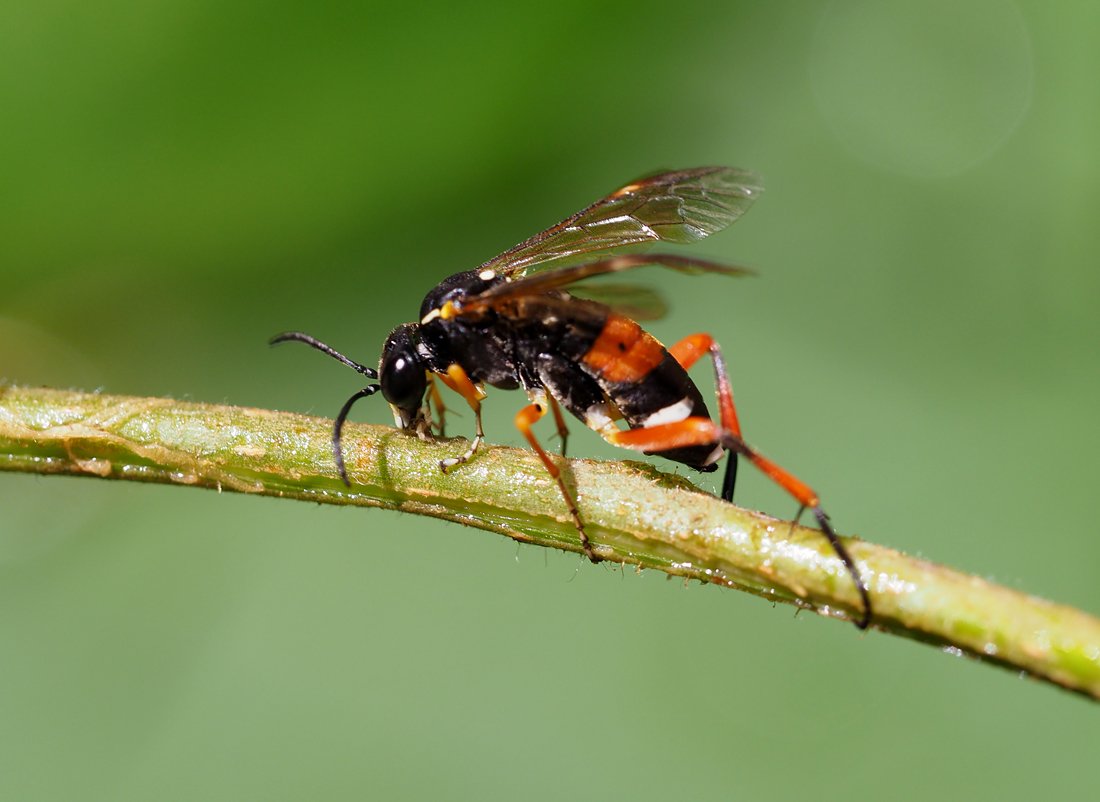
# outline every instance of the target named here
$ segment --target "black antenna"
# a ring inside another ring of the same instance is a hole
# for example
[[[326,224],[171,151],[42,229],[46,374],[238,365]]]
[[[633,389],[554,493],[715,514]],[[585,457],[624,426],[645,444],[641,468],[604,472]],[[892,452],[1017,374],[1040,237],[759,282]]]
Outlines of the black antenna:
[[[271,338],[269,344],[273,345],[284,342],[295,341],[304,343],[350,367],[370,379],[378,379],[377,371],[348,358],[330,346],[303,332],[293,331],[281,333]],[[353,405],[360,399],[371,396],[380,389],[380,385],[369,385],[351,396],[342,407],[335,420],[332,442],[334,458],[341,479],[347,488],[351,486],[346,470],[341,443],[342,429]]]
[[[377,379],[378,375],[375,369],[365,366],[348,358],[330,346],[305,333],[297,331],[281,333],[271,338],[268,344],[273,345],[283,342],[292,341],[302,342],[334,358],[370,379]]]
[[[344,404],[335,420],[333,435],[333,453],[340,477],[345,485],[350,488],[351,484],[346,471],[341,444],[341,436],[343,426],[353,405],[360,399],[371,396],[380,389],[380,385],[369,385],[351,396]]]

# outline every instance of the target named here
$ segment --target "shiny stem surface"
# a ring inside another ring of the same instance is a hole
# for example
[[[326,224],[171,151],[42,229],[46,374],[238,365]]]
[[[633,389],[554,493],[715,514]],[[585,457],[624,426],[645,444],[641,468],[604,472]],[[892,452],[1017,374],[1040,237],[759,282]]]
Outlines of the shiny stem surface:
[[[469,464],[443,475],[439,461],[463,452],[466,441],[442,440],[427,442],[388,427],[350,424],[343,430],[350,489],[343,485],[332,460],[331,420],[275,411],[149,398],[0,386],[0,470],[164,483],[336,504],[381,507],[446,519],[542,546],[581,552],[578,535],[557,486],[535,454],[525,450],[485,446]],[[860,613],[859,595],[843,565],[820,532],[725,503],[677,477],[636,461],[558,460],[597,554],[603,559],[737,589],[848,621]],[[1093,616],[855,538],[842,539],[870,592],[874,609],[873,629],[932,644],[1050,682],[1094,699],[1100,698],[1100,621]]]

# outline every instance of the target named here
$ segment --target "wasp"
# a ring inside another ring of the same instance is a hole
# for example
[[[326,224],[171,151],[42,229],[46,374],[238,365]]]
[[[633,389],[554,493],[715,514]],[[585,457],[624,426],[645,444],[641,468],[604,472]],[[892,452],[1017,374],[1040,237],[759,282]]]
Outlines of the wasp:
[[[579,535],[582,550],[593,563],[601,560],[597,546],[590,540],[569,487],[534,433],[534,424],[550,412],[560,435],[563,455],[568,432],[562,408],[613,445],[661,457],[703,472],[715,471],[722,456],[729,455],[720,495],[732,502],[739,455],[757,467],[812,513],[858,589],[864,613],[855,624],[863,630],[871,620],[871,604],[865,584],[811,487],[746,443],[742,436],[726,364],[718,344],[708,333],[691,334],[667,349],[637,322],[663,312],[660,297],[640,286],[575,286],[586,279],[654,265],[689,274],[743,275],[747,270],[676,255],[637,252],[655,243],[692,243],[723,229],[742,215],[762,192],[761,180],[753,172],[727,167],[706,167],[655,174],[633,181],[546,230],[472,269],[446,278],[423,298],[418,321],[400,325],[385,339],[378,370],[358,363],[305,332],[283,332],[270,342],[300,341],[338,360],[374,382],[352,395],[338,412],[333,431],[333,452],[341,480],[350,487],[341,445],[341,431],[354,403],[380,391],[392,409],[396,426],[427,438],[443,431],[444,408],[437,382],[456,392],[474,412],[475,434],[463,454],[439,462],[444,473],[473,459],[484,439],[480,410],[486,385],[507,390],[522,389],[531,401],[514,417],[516,426],[555,481]],[[718,416],[715,421],[687,369],[709,355],[715,373]]]

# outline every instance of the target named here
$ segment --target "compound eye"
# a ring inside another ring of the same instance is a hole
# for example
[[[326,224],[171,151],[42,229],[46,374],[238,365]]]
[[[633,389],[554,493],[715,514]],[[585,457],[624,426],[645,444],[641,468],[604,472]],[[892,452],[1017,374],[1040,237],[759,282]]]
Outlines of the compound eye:
[[[411,353],[398,353],[385,360],[382,366],[380,379],[383,395],[389,403],[399,408],[411,411],[416,410],[420,405],[427,387],[424,365]]]

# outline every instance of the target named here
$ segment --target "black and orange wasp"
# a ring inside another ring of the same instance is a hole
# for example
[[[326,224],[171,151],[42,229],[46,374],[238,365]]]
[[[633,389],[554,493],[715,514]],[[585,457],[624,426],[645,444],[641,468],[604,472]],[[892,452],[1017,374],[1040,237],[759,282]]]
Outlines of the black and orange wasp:
[[[762,192],[761,180],[752,172],[728,167],[706,167],[655,174],[636,180],[476,268],[447,277],[424,297],[418,321],[397,326],[385,341],[378,370],[357,363],[314,337],[295,330],[274,336],[271,344],[296,340],[323,352],[376,382],[351,395],[334,420],[333,451],[341,480],[350,487],[341,446],[341,430],[354,403],[380,390],[392,409],[396,425],[426,438],[442,430],[443,406],[436,379],[460,395],[475,413],[475,436],[463,454],[439,462],[444,472],[473,459],[484,438],[480,413],[485,386],[525,390],[531,402],[515,416],[515,425],[541,459],[569,508],[583,551],[593,563],[601,560],[598,545],[591,541],[560,470],[535,437],[531,426],[549,411],[556,422],[564,453],[567,433],[562,407],[611,444],[672,460],[703,472],[714,471],[722,455],[729,453],[721,498],[732,501],[738,455],[746,458],[812,513],[859,590],[864,615],[855,624],[864,629],[872,618],[869,594],[849,553],[835,533],[815,491],[743,441],[723,353],[709,334],[692,334],[667,349],[635,321],[662,311],[660,298],[642,287],[574,287],[584,279],[654,265],[690,274],[743,275],[747,270],[684,256],[635,252],[657,242],[692,243],[725,228],[742,215]],[[702,395],[686,370],[708,353],[715,371],[719,420],[712,419]]]

